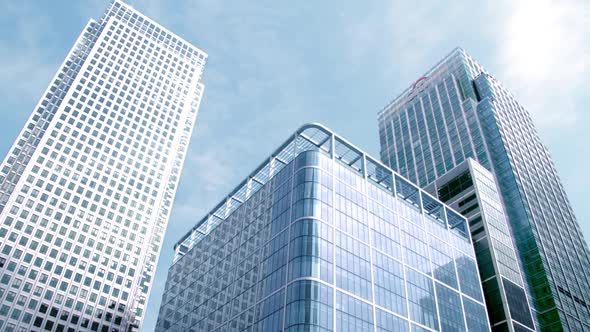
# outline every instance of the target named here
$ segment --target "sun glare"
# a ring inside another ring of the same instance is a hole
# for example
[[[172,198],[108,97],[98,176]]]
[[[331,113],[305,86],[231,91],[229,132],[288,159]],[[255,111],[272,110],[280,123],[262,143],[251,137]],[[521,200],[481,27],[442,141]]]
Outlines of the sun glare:
[[[537,1],[516,1],[507,25],[505,44],[506,55],[505,62],[514,64],[512,74],[527,78],[533,81],[552,79],[557,65],[567,63],[575,67],[578,61],[574,54],[579,54],[574,50],[579,46],[581,30],[576,25],[579,21],[573,7],[567,2],[543,0]]]

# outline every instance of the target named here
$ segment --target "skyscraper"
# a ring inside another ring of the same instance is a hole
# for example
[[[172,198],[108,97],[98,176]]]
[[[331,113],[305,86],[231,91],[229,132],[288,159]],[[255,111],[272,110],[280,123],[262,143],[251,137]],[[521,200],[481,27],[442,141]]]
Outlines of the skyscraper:
[[[456,49],[430,70],[379,113],[379,127],[382,161],[423,187],[468,158],[473,158],[493,173],[497,180],[528,286],[539,327],[543,330],[552,331],[568,330],[581,331],[590,329],[590,256],[588,248],[546,147],[542,144],[528,111],[522,107],[509,91],[461,49]]]
[[[0,167],[0,331],[77,331],[81,330],[124,331],[137,329],[141,324],[176,189],[204,87],[200,80],[206,56],[203,52],[122,2],[114,0],[99,21],[90,20],[55,75]]]
[[[408,181],[321,125],[304,125],[273,153],[175,245],[176,254],[168,276],[155,331],[388,331],[490,331],[478,272],[466,219]]]
[[[496,182],[492,173],[487,170],[473,159],[469,158],[436,180],[426,188],[428,192],[466,217],[468,221],[477,260],[491,326],[493,331],[534,331],[535,328],[529,301],[524,287],[524,283],[513,241]]]

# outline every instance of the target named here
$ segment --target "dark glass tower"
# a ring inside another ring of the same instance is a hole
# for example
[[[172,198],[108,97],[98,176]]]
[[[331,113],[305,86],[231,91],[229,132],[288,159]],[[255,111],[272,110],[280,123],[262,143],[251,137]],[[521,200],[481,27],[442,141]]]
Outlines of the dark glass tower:
[[[540,329],[550,331],[570,330],[577,331],[590,331],[590,254],[554,165],[533,124],[530,114],[518,102],[511,93],[461,49],[457,48],[379,113],[379,126],[382,160],[400,173],[423,186],[432,183],[435,179],[470,157],[475,159],[494,173],[500,188]]]

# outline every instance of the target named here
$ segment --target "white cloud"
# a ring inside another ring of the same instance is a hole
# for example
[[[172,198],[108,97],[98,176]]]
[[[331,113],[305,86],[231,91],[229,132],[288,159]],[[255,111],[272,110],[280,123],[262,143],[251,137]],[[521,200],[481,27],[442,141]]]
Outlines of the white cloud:
[[[501,68],[500,76],[511,84],[511,88],[517,96],[532,113],[539,126],[546,129],[568,128],[576,125],[582,110],[575,97],[583,94],[589,84],[588,73],[590,66],[590,14],[587,2],[539,0],[528,0],[526,1],[510,1],[505,8],[507,19],[498,34],[498,67]]]

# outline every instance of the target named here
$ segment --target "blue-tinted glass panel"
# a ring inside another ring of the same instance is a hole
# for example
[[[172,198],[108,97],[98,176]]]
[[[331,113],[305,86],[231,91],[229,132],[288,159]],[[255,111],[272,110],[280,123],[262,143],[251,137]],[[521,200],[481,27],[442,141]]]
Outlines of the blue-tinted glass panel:
[[[408,294],[410,318],[415,321],[429,327],[434,329],[438,327],[438,323],[433,282],[431,279],[415,271],[410,268],[406,268],[407,288]]]
[[[408,322],[407,320],[400,317],[387,312],[377,308],[376,316],[377,322],[377,332],[405,332],[409,331]]]
[[[302,277],[314,277],[319,278],[327,282],[332,283],[333,279],[333,264],[334,246],[332,241],[333,237],[333,232],[332,227],[318,220],[312,219],[300,219],[291,226],[291,241],[289,251],[290,251],[289,278],[290,280]]]
[[[374,331],[373,322],[373,307],[369,304],[340,292],[336,292],[336,331],[354,331],[369,332]]]
[[[484,306],[475,302],[464,296],[462,296],[465,315],[467,323],[467,327],[468,331],[488,331],[489,327],[488,318]]]
[[[370,257],[369,247],[359,241],[340,232],[336,232],[335,236],[336,242],[336,286],[337,286],[356,295],[368,300],[372,299],[370,263],[368,260]]]
[[[466,294],[477,300],[483,301],[481,290],[481,286],[478,273],[477,266],[474,260],[463,253],[459,251],[455,251],[456,257],[455,262],[457,267],[457,271],[459,278],[459,283],[461,291]]]
[[[334,297],[332,288],[315,281],[304,280],[295,282],[288,287],[287,296],[286,317],[285,328],[289,331],[328,331],[333,330],[333,301]]]
[[[376,304],[406,317],[407,313],[405,291],[404,276],[403,267],[401,263],[387,256],[382,254],[377,251],[373,251],[374,267],[375,300]]]
[[[462,308],[460,294],[443,285],[436,282],[436,291],[442,332],[461,331],[465,331],[465,326]]]

